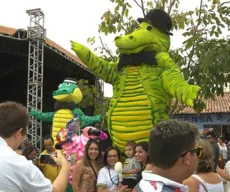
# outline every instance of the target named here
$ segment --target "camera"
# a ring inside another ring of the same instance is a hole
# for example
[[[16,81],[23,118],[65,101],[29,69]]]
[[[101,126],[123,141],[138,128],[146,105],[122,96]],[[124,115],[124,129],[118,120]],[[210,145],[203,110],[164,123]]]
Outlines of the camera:
[[[55,161],[52,159],[50,154],[41,154],[40,158],[40,162],[41,164],[45,164],[56,165]]]

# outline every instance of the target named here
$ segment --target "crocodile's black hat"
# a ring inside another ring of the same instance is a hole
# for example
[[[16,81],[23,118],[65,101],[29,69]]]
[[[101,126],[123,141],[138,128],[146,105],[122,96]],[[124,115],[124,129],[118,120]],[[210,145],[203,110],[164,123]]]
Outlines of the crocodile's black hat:
[[[172,21],[170,17],[164,10],[158,9],[153,9],[148,12],[144,18],[139,18],[136,20],[140,23],[145,22],[147,22],[158,29],[169,35],[173,35],[170,31],[172,27]]]

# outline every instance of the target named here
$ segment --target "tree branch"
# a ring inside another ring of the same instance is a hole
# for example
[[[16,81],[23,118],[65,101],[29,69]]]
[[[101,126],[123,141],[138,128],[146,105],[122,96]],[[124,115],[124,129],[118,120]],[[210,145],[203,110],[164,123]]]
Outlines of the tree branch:
[[[155,0],[154,1],[157,8],[158,3],[158,2],[159,1]]]
[[[201,22],[201,11],[203,4],[203,0],[200,0],[200,4],[199,13],[198,20],[196,21],[198,21],[196,26],[194,26],[194,29],[193,36],[194,38],[197,32],[197,29]],[[193,43],[190,57],[189,58],[188,69],[189,69],[191,64],[192,58],[194,54],[195,48],[195,43]]]
[[[225,4],[226,4],[230,3],[230,1],[227,1],[222,3],[218,6],[221,7]]]
[[[126,28],[125,28],[123,24],[126,24],[125,23],[122,19],[122,23],[124,23],[121,25],[121,29],[125,32],[126,35],[127,33],[128,32]]]
[[[182,111],[186,106],[186,105],[179,102],[178,99],[175,99],[175,102],[172,102],[169,113],[169,115],[171,118],[176,114]]]
[[[102,47],[111,58],[113,58],[113,56],[108,48],[106,48],[104,43],[103,42],[101,37],[99,35],[100,42],[102,46]]]
[[[176,0],[170,0],[170,3],[168,7],[168,14],[170,15],[171,12],[173,7],[176,2]]]
[[[143,0],[141,0],[141,5],[144,18],[145,16],[145,11],[144,4]]]
[[[142,9],[142,7],[136,0],[132,0],[137,4],[138,7]]]
[[[142,9],[143,16],[145,17],[145,11],[144,4],[143,0],[141,0],[141,4],[138,3],[137,0],[133,0],[137,5],[138,7]]]
[[[197,28],[200,24],[201,22],[201,11],[203,4],[203,0],[200,0],[200,4],[199,13],[198,21],[196,26]],[[195,31],[194,31],[195,33],[197,32]]]
[[[165,10],[165,0],[161,0],[163,1],[162,9]]]

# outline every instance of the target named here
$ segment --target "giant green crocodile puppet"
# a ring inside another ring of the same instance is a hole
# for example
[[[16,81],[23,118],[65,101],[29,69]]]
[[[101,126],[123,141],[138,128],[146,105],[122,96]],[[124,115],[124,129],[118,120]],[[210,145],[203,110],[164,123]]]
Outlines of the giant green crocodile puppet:
[[[30,115],[40,120],[48,122],[53,122],[52,127],[52,136],[56,144],[56,136],[58,132],[59,132],[61,128],[65,128],[68,121],[70,121],[75,116],[77,116],[80,120],[80,124],[81,128],[85,128],[84,127],[89,125],[93,125],[100,122],[102,117],[101,115],[93,116],[94,117],[87,116],[83,113],[81,109],[77,108],[77,104],[81,102],[82,98],[82,94],[75,80],[71,78],[66,78],[63,83],[59,85],[58,90],[54,91],[53,94],[53,98],[56,100],[54,108],[55,108],[55,112],[47,112],[45,113],[33,110],[30,111]]]
[[[179,69],[170,57],[168,53],[170,45],[170,39],[172,23],[171,19],[165,11],[157,9],[154,9],[147,13],[146,17],[138,19],[139,27],[131,34],[115,38],[115,44],[118,48],[120,53],[119,63],[108,62],[98,57],[86,47],[78,43],[72,41],[72,49],[83,62],[97,75],[106,82],[113,85],[113,96],[111,100],[108,115],[108,124],[109,132],[113,141],[114,145],[123,151],[125,143],[130,140],[134,140],[137,142],[149,140],[150,131],[156,123],[168,119],[168,113],[173,96],[189,106],[193,106],[193,100],[197,97],[200,87],[188,84],[184,79]]]

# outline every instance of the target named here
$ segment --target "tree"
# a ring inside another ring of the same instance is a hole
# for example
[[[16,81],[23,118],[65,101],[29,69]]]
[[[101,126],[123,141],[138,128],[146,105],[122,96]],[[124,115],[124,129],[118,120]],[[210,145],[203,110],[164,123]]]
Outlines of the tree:
[[[83,98],[81,102],[78,104],[80,108],[84,109],[85,108],[90,107],[88,106],[94,107],[94,115],[96,115],[101,114],[104,120],[101,124],[102,124],[102,128],[106,129],[108,127],[107,125],[107,121],[105,121],[107,114],[107,113],[109,106],[110,98],[104,97],[100,103],[96,103],[95,98],[96,94],[101,95],[98,91],[96,87],[94,85],[90,85],[88,84],[88,80],[81,79],[78,81],[78,85],[82,93]]]
[[[148,0],[144,1],[140,0],[127,1],[123,0],[110,0],[115,6],[114,10],[109,10],[104,13],[102,17],[102,21],[99,26],[99,33],[107,35],[109,34],[120,35],[128,34],[132,32],[138,24],[137,22],[129,13],[133,6],[138,6],[141,10],[144,17],[147,11],[153,8],[161,8],[170,14],[173,22],[173,30],[182,30],[185,40],[180,48],[170,51],[171,56],[180,68],[186,80],[191,84],[196,84],[201,86],[202,90],[197,101],[195,103],[194,109],[199,113],[205,106],[203,100],[209,98],[214,98],[215,95],[224,95],[224,88],[230,81],[230,39],[223,36],[224,29],[229,32],[230,20],[230,1],[220,2],[220,0],[209,0],[205,5],[203,0],[200,0],[200,6],[194,10],[183,12],[180,7],[180,0],[156,0],[152,1]],[[104,59],[111,61],[117,61],[118,50],[114,54],[102,40],[102,39],[99,35],[100,45],[96,47],[94,51],[98,51]],[[184,106],[177,101],[174,101],[170,113],[172,115]],[[96,37],[88,38],[89,43],[94,44]]]
[[[89,106],[94,106],[95,104],[95,96],[93,95],[97,94],[97,90],[95,86],[94,85],[90,85],[88,84],[88,80],[81,79],[78,81],[78,85],[82,93],[83,98],[81,102],[78,104],[80,108],[87,108]]]
[[[106,97],[104,97],[102,101],[100,103],[96,103],[95,105],[95,109],[94,114],[95,115],[101,114],[103,118],[103,121],[101,123],[101,128],[103,129],[107,129],[108,127],[106,119],[107,119],[107,113],[109,108],[110,98]],[[99,104],[100,106],[100,107],[98,106]]]

